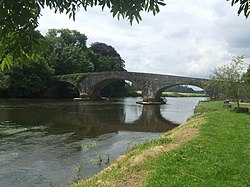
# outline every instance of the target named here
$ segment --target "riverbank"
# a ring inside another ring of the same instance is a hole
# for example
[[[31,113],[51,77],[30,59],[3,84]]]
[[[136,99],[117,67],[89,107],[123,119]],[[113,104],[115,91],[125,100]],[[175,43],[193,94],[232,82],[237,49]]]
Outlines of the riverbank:
[[[165,97],[208,97],[208,95],[204,93],[197,93],[199,92],[190,93],[174,92],[162,92],[162,95],[160,96]],[[134,91],[136,92],[132,92],[127,95],[127,96],[132,97],[140,97],[142,96],[142,92],[140,91]]]
[[[162,97],[208,97],[208,95],[204,93],[189,93],[173,92],[162,92]]]
[[[250,177],[250,164],[249,160],[250,154],[250,118],[249,114],[241,114],[233,112],[232,109],[223,109],[223,102],[201,102],[196,109],[196,114],[187,122],[157,139],[139,145],[121,156],[98,174],[86,180],[81,181],[77,184],[72,184],[72,186],[165,186],[249,186]]]

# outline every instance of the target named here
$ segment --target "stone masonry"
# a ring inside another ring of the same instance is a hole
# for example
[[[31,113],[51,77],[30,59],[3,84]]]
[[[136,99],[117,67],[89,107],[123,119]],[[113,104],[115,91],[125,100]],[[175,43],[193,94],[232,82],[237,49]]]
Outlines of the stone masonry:
[[[100,72],[91,74],[82,81],[77,83],[77,81],[71,78],[60,79],[59,81],[68,82],[76,86],[80,92],[80,96],[91,98],[99,98],[101,89],[102,89],[109,84],[114,81],[119,80],[127,80],[132,82],[132,83],[137,89],[142,91],[143,101],[147,102],[154,101],[156,102],[160,100],[161,93],[167,88],[177,85],[190,85],[197,86],[204,89],[205,83],[209,80],[207,79],[195,78],[191,77],[187,77],[168,75],[157,74],[143,73],[130,72],[124,71],[111,71],[109,72]]]

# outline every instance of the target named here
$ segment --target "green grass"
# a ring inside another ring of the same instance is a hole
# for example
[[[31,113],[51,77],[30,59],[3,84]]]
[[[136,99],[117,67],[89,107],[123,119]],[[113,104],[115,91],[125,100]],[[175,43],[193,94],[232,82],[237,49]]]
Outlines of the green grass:
[[[250,186],[250,114],[233,113],[233,109],[223,109],[223,102],[201,102],[196,109],[196,114],[188,122],[169,132],[157,139],[138,145],[116,160],[111,163],[106,169],[99,174],[89,179],[71,185],[73,186],[128,186],[169,187],[189,186],[191,187],[202,186],[215,187],[219,186],[232,187],[239,186],[241,187]],[[182,142],[187,136],[187,132],[197,132],[194,136],[186,141]],[[160,149],[166,147],[165,151]]]
[[[163,92],[162,95],[164,97],[206,97],[208,96],[204,93],[187,93],[173,92]]]
[[[206,97],[208,96],[204,93],[189,93],[173,92],[162,92],[162,97]],[[133,93],[131,93],[131,95],[140,96],[142,95],[142,92],[140,91],[136,91]]]
[[[221,102],[206,102],[199,106],[196,112],[205,113],[206,124],[200,126],[200,135],[194,140],[188,143],[176,150],[163,154],[154,161],[155,169],[147,179],[146,186],[210,186],[233,186],[250,186],[250,115],[244,114],[237,114],[229,110],[223,110]]]

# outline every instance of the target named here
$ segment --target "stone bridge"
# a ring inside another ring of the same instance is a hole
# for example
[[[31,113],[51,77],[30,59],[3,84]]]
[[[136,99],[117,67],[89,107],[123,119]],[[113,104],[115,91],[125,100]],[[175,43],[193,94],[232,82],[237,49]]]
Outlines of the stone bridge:
[[[168,75],[157,74],[143,73],[132,72],[122,71],[111,71],[109,72],[98,72],[86,74],[82,80],[72,77],[68,76],[61,76],[57,81],[67,82],[72,84],[78,88],[81,97],[91,98],[100,98],[100,91],[109,84],[114,81],[119,80],[127,80],[132,82],[132,83],[137,89],[142,91],[143,98],[143,102],[161,102],[161,93],[166,89],[173,86],[180,85],[190,85],[197,86],[204,89],[206,83],[208,79],[195,78],[191,77],[187,77]]]

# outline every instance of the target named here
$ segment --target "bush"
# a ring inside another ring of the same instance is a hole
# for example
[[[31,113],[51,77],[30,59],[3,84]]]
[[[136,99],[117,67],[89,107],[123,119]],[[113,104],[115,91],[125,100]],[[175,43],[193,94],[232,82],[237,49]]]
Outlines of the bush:
[[[236,107],[232,110],[235,111],[237,113],[248,113],[249,112],[249,108],[246,107],[242,107],[238,108]]]

